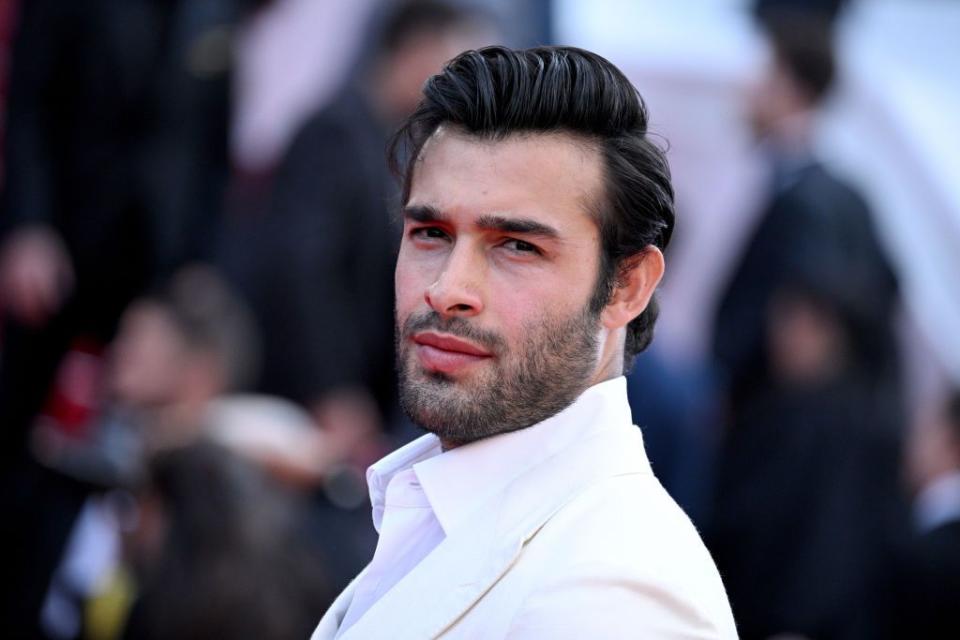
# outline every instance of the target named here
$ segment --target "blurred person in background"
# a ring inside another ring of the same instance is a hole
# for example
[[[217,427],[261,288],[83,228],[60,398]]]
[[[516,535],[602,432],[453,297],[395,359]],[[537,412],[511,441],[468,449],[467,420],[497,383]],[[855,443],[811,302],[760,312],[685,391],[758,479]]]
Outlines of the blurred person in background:
[[[110,341],[122,310],[145,288],[170,276],[185,261],[206,256],[219,213],[227,154],[226,130],[229,113],[230,30],[242,15],[247,0],[220,0],[209,3],[101,0],[85,4],[40,0],[23,4],[13,52],[5,154],[7,169],[0,214],[0,293],[4,314],[4,347],[0,384],[0,415],[5,426],[2,453],[8,460],[21,454],[27,425],[42,407],[61,358],[78,339],[86,339],[102,347]]]
[[[715,322],[714,354],[726,397],[725,434],[717,465],[717,483],[707,539],[727,586],[742,636],[747,640],[795,632],[814,638],[868,638],[876,635],[876,587],[902,517],[897,479],[902,413],[897,341],[892,327],[898,304],[897,281],[877,240],[871,215],[861,195],[817,161],[810,148],[817,109],[827,94],[835,73],[829,24],[816,13],[779,9],[759,13],[774,52],[765,76],[750,100],[750,121],[771,166],[770,191],[765,208],[720,303]]]
[[[111,629],[125,629],[120,637],[132,640],[156,639],[203,640],[214,638],[254,638],[265,640],[306,638],[318,611],[332,600],[325,570],[299,522],[301,504],[269,482],[261,471],[227,450],[209,443],[200,442],[164,452],[152,458],[145,482],[137,493],[137,523],[125,540],[126,556],[135,587],[129,614],[90,616],[98,622],[89,635],[106,640]],[[123,589],[122,580],[113,587]]]
[[[316,486],[328,448],[310,419],[290,403],[274,398],[237,394],[255,373],[256,340],[248,311],[211,268],[193,267],[180,271],[164,289],[137,300],[123,316],[118,336],[111,348],[106,404],[87,441],[78,441],[48,424],[37,432],[36,449],[39,461],[89,486],[90,497],[74,523],[65,552],[45,598],[41,616],[44,632],[52,638],[74,638],[94,626],[118,626],[101,618],[111,618],[109,602],[127,602],[133,592],[116,573],[123,568],[116,551],[123,522],[113,513],[118,492],[154,482],[159,460],[180,459],[176,451],[217,443],[254,467],[274,486],[261,497],[243,495],[252,479],[234,488],[227,480],[246,477],[220,467],[221,454],[211,455],[200,469],[166,472],[164,482],[176,482],[182,492],[193,482],[198,496],[161,495],[159,500],[174,518],[198,518],[206,508],[206,519],[178,524],[191,533],[188,539],[176,533],[169,544],[159,544],[170,526],[168,517],[150,517],[158,500],[141,498],[136,538],[157,546],[137,549],[134,558],[149,564],[147,583],[159,580],[161,586],[146,588],[154,607],[187,607],[169,580],[180,570],[212,590],[205,596],[215,601],[222,589],[241,599],[251,592],[250,585],[232,585],[219,577],[203,578],[203,568],[233,561],[235,576],[249,581],[259,572],[282,571],[253,564],[262,552],[275,553],[280,542],[245,538],[256,520],[265,535],[285,521],[266,500],[296,501],[296,533],[311,542],[310,547],[296,547],[310,556],[300,571],[322,563],[321,576],[329,589],[340,588],[367,558],[369,535],[351,535],[350,518],[319,510],[302,490]],[[208,637],[209,625],[235,624],[220,610],[202,610],[202,594],[189,592],[190,604],[174,621],[148,614],[131,637],[170,637],[167,625],[186,625],[191,637]],[[246,607],[245,615],[263,615],[265,625],[278,623],[269,610]],[[206,466],[218,484],[198,480]],[[177,558],[155,559],[164,547]],[[221,544],[213,556],[206,557],[219,535]],[[287,587],[297,589],[296,578]]]
[[[890,577],[888,598],[884,612],[888,624],[883,637],[898,640],[914,638],[960,638],[960,612],[956,609],[960,594],[960,389],[954,389],[939,409],[912,427],[908,450],[906,473],[913,495],[911,534],[898,554]]]
[[[111,426],[114,434],[140,434],[140,447],[146,455],[206,438],[220,443],[253,462],[291,490],[309,495],[304,526],[312,531],[324,560],[331,589],[342,589],[361,568],[373,551],[375,540],[369,526],[367,494],[336,464],[350,456],[352,441],[331,436],[329,431],[319,429],[306,413],[288,401],[268,395],[237,394],[255,377],[258,360],[257,338],[248,309],[212,270],[193,268],[178,274],[162,294],[140,300],[125,315],[115,349],[111,384],[113,399],[110,417],[121,422]],[[128,461],[142,459],[119,450],[113,459]]]
[[[256,311],[265,338],[261,390],[295,400],[308,408],[328,437],[360,471],[382,453],[382,429],[396,418],[393,355],[393,270],[400,230],[391,213],[396,193],[383,156],[389,132],[415,107],[422,84],[457,52],[489,42],[490,23],[472,10],[436,0],[393,2],[379,30],[373,54],[331,103],[312,116],[296,135],[276,174],[271,205],[261,224],[237,234],[226,246],[224,260]]]
[[[765,323],[771,299],[779,288],[796,280],[835,281],[859,305],[864,325],[858,335],[858,356],[864,368],[881,386],[882,395],[898,389],[898,359],[892,327],[898,300],[897,282],[876,236],[872,216],[861,194],[819,162],[813,154],[812,139],[818,108],[827,96],[835,73],[830,26],[820,15],[793,10],[762,11],[760,20],[772,46],[772,58],[765,74],[748,99],[748,118],[770,168],[768,199],[755,230],[721,299],[714,328],[714,354],[729,391],[732,412],[764,392],[770,362],[766,349]]]
[[[74,512],[48,514],[49,503],[38,499],[34,510],[22,512],[13,539],[22,552],[12,562],[13,573],[44,589],[41,612],[23,608],[23,626],[40,619],[44,635],[57,638],[72,638],[79,603],[95,582],[89,574],[85,578],[73,568],[84,564],[83,556],[100,557],[92,549],[102,548],[116,535],[104,524],[103,510],[96,507],[104,494],[119,487],[129,487],[141,481],[150,456],[155,452],[186,444],[201,436],[201,421],[211,400],[249,379],[255,362],[255,338],[243,308],[209,269],[195,267],[179,272],[166,287],[134,301],[120,319],[118,336],[110,346],[108,359],[96,392],[98,400],[81,432],[68,431],[53,414],[39,417],[33,429],[32,450],[42,469],[58,481],[60,489],[78,504]],[[33,537],[39,535],[58,535],[63,541],[54,549],[35,544]],[[37,555],[52,553],[57,571],[38,561]]]
[[[32,619],[72,522],[84,501],[85,489],[34,464],[27,451],[27,435],[36,415],[52,401],[54,380],[62,374],[70,384],[88,391],[95,388],[96,367],[88,367],[113,337],[121,312],[146,288],[169,277],[178,266],[206,254],[217,223],[227,159],[227,130],[229,117],[230,31],[247,9],[247,0],[96,0],[81,3],[33,0],[20,3],[11,61],[4,144],[5,175],[0,202],[0,299],[3,345],[0,363],[0,468],[6,488],[1,500],[3,540],[14,539],[16,595],[2,599],[3,620]]]
[[[154,452],[190,443],[202,434],[197,430],[206,422],[213,401],[249,386],[257,371],[258,339],[250,312],[212,268],[193,266],[179,271],[165,287],[138,299],[123,313],[117,338],[111,345],[103,405],[86,441],[66,434],[48,419],[38,422],[34,448],[42,462],[70,475],[104,487],[135,483],[147,458]]]

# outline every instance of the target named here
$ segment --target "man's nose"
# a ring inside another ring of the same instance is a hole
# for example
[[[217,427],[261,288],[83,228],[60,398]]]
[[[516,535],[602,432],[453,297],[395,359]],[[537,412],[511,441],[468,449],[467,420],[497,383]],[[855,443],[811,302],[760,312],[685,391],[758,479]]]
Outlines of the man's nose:
[[[425,300],[432,309],[441,315],[447,317],[457,316],[464,317],[476,316],[483,311],[483,301],[480,293],[479,280],[482,276],[483,262],[473,255],[469,247],[457,247],[450,254],[439,277],[425,290]]]

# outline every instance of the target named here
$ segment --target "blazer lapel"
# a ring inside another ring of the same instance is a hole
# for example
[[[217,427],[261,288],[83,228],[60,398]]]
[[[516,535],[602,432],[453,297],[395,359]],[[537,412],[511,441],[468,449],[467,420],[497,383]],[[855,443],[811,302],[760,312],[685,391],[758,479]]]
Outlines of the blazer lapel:
[[[350,628],[343,633],[342,640],[359,640],[384,636],[386,629],[395,640],[435,638],[449,628],[465,613],[507,572],[518,557],[523,547],[557,511],[589,485],[600,479],[625,473],[649,473],[639,428],[619,426],[600,431],[553,456],[522,475],[477,511],[380,599]],[[342,595],[323,619],[316,633],[329,628],[328,635],[314,635],[313,640],[332,638],[350,601]],[[332,615],[340,602],[343,610]]]

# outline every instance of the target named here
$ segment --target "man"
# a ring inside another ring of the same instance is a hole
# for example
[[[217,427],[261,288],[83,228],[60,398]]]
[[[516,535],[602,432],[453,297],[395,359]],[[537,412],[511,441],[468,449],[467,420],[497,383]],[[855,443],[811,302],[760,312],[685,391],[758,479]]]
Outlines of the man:
[[[744,640],[790,633],[819,638],[874,638],[874,621],[867,619],[902,507],[896,479],[899,455],[900,401],[893,323],[897,302],[896,280],[878,241],[869,210],[860,194],[821,164],[812,150],[817,110],[830,91],[835,68],[829,25],[822,17],[784,10],[760,12],[772,51],[771,63],[750,102],[750,123],[770,161],[770,193],[755,229],[722,297],[715,317],[714,354],[727,406],[707,541],[722,573]]]
[[[638,94],[618,69],[597,55],[573,48],[541,48],[519,51],[493,47],[461,54],[425,85],[423,101],[395,138],[393,157],[403,176],[404,231],[395,276],[398,365],[402,406],[415,423],[431,432],[372,465],[368,475],[379,542],[373,560],[322,618],[313,638],[736,638],[736,631],[720,579],[693,526],[650,473],[639,430],[631,424],[623,371],[651,339],[656,310],[651,298],[665,268],[662,254],[673,227],[672,191],[665,155],[646,138],[647,113]]]

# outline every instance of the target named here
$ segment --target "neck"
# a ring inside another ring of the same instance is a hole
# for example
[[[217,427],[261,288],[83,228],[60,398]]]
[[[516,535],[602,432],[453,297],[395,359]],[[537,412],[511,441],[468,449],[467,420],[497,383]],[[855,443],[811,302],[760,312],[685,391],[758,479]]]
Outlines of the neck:
[[[598,362],[594,374],[589,381],[586,388],[593,386],[602,382],[616,378],[624,374],[624,354],[626,339],[626,329],[622,329],[615,332],[608,333],[603,339]]]

